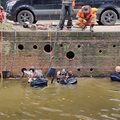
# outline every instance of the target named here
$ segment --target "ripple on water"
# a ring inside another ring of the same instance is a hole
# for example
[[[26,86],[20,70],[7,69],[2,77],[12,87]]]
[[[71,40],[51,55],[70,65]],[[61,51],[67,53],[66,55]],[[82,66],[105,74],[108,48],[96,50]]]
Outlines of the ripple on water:
[[[35,117],[35,115],[25,111],[22,112],[22,113],[27,116],[31,117]]]
[[[26,118],[22,118],[22,119],[20,119],[20,120],[32,120],[32,119],[26,119]],[[19,120],[19,119],[18,120]]]
[[[7,118],[10,118],[10,115],[6,114],[7,113],[0,112],[0,117],[4,117],[3,116]],[[0,118],[0,120],[1,120],[1,119]]]
[[[101,109],[102,112],[108,112],[110,110],[106,109]]]
[[[32,102],[32,104],[37,106],[41,104],[40,103],[34,102]]]
[[[104,120],[119,120],[117,118],[111,117],[107,115],[102,115],[100,116],[106,119]]]
[[[108,99],[111,101],[120,102],[120,99],[119,99],[113,98],[115,99]]]
[[[112,113],[111,116],[115,117],[120,119],[120,114],[116,114]]]
[[[0,116],[5,116],[6,114],[2,112],[0,112]]]
[[[45,111],[54,112],[62,112],[62,110],[58,109],[51,108],[45,107],[41,107],[39,108]]]
[[[85,116],[81,115],[73,115],[80,120],[96,120],[96,119]]]
[[[116,89],[112,90],[114,89],[110,90],[108,90],[108,91],[116,93],[120,93],[120,90]]]
[[[51,119],[38,119],[41,120],[53,120]]]
[[[112,110],[116,111],[120,111],[120,108],[112,108]]]
[[[60,116],[68,117],[73,116],[71,114],[67,113],[61,113]]]

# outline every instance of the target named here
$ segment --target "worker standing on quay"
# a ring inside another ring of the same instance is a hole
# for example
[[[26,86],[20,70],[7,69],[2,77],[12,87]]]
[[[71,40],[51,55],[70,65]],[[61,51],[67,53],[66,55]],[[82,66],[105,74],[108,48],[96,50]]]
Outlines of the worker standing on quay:
[[[73,13],[73,9],[75,5],[75,0],[62,0],[62,7],[61,12],[59,25],[59,29],[62,30],[64,28],[64,24],[66,17],[68,17],[67,28],[69,31],[71,29],[72,25],[72,19]]]
[[[2,6],[0,6],[0,23],[2,23],[4,19],[4,10]]]
[[[78,18],[78,22],[77,20],[76,25],[78,25],[82,30],[82,31],[86,29],[89,24],[90,28],[90,31],[93,32],[94,32],[93,28],[96,22],[96,15],[97,9],[96,8],[92,8],[88,5],[84,6],[78,11],[78,12],[76,16]]]

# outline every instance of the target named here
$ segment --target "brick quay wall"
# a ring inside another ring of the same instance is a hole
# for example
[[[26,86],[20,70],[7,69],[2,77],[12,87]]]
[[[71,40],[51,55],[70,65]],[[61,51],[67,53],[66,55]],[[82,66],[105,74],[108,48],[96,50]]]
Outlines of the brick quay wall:
[[[115,66],[120,64],[120,32],[98,32],[92,33],[88,32],[66,31],[31,31],[27,32],[21,31],[17,32],[13,31],[3,31],[5,32],[1,32],[1,38],[0,42],[1,52],[1,56],[0,58],[2,62],[0,62],[1,66],[0,70],[3,71],[10,71],[10,73],[14,76],[20,76],[22,75],[21,70],[23,68],[28,68],[32,66],[34,66],[38,69],[42,69],[44,73],[46,72],[49,67],[55,67],[56,69],[60,69],[64,68],[68,70],[72,70],[75,75],[80,76],[107,76],[112,72],[114,71]]]

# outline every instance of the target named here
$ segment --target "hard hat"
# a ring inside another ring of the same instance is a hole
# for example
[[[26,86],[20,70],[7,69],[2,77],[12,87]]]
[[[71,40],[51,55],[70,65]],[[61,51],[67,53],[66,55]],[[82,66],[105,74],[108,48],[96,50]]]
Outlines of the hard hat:
[[[61,74],[65,74],[66,72],[66,70],[64,69],[62,69]]]
[[[33,71],[31,72],[35,72],[35,68],[36,67],[32,66],[28,69],[31,70]]]
[[[88,5],[84,5],[86,6],[83,6],[81,10],[82,10],[83,13],[90,13],[91,11],[91,7]]]
[[[97,11],[97,8],[92,8],[93,11]]]

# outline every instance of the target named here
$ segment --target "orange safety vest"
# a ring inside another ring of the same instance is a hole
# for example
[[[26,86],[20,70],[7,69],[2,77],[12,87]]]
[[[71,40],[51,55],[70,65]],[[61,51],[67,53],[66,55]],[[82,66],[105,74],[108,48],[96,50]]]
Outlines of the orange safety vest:
[[[85,15],[80,9],[78,12],[76,16],[77,17],[79,17],[87,20],[88,19],[90,18],[92,14],[96,14],[97,10],[96,8],[92,8],[90,13],[89,13]]]

